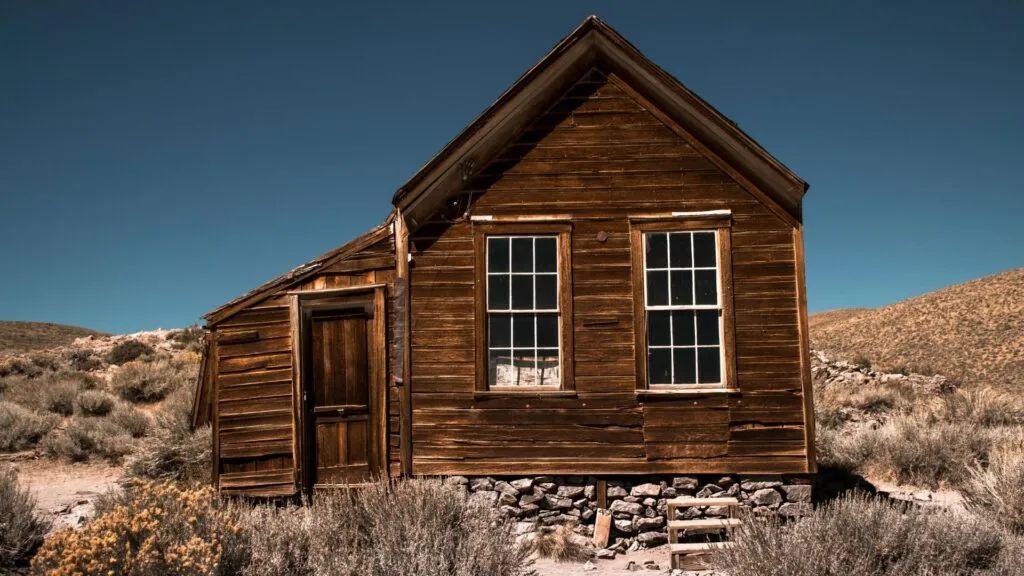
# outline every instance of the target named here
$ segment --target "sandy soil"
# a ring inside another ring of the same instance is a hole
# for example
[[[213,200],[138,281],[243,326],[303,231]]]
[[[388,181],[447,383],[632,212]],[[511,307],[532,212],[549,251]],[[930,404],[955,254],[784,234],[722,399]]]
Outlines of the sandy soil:
[[[58,463],[46,460],[24,460],[11,463],[18,472],[19,482],[30,489],[37,499],[38,508],[53,520],[55,530],[68,526],[77,526],[85,519],[91,517],[93,510],[92,500],[113,487],[122,474],[122,469],[100,464],[72,464]]]
[[[560,563],[545,559],[537,559],[535,568],[539,576],[617,576],[649,574],[657,574],[662,575],[671,573],[668,546],[662,546],[648,550],[641,550],[623,555],[618,555],[614,560],[592,560],[593,569],[588,569],[587,565],[582,563]],[[713,572],[682,572],[688,575],[711,575]],[[644,566],[646,561],[653,561],[657,568]],[[636,567],[632,570],[627,568],[630,562],[634,562]]]

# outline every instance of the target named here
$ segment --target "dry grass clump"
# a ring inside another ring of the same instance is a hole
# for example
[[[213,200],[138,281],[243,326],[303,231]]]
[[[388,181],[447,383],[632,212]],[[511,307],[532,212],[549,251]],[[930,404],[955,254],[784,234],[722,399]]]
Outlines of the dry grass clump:
[[[0,468],[0,574],[27,562],[33,553],[43,542],[44,537],[50,526],[48,522],[37,514],[35,499],[28,490],[19,485],[15,470],[8,468]]]
[[[115,406],[117,401],[116,397],[106,392],[98,390],[86,390],[79,393],[75,400],[79,413],[85,416],[105,416],[111,413]]]
[[[120,342],[112,347],[108,353],[106,358],[108,363],[120,366],[139,359],[145,356],[151,355],[155,352],[151,346],[135,339],[129,339]]]
[[[193,431],[191,427],[191,410],[193,389],[183,387],[166,400],[155,416],[149,436],[140,442],[128,463],[126,473],[127,477],[155,480],[166,480],[187,483],[209,481],[212,458],[211,429],[207,426]]]
[[[12,452],[26,449],[36,444],[59,423],[60,417],[50,414],[41,414],[27,409],[17,404],[9,402],[0,402],[0,452]]]
[[[554,530],[537,534],[533,541],[533,549],[539,557],[552,559],[558,562],[583,562],[593,557],[593,551],[586,544],[586,538],[574,533],[574,523],[569,523],[557,526]]]
[[[105,498],[97,507],[97,518],[81,529],[66,529],[49,538],[32,561],[33,573],[57,576],[79,574],[114,574],[128,576],[143,576],[233,574],[240,573],[246,557],[244,530],[233,508],[219,501],[211,488],[184,489],[169,483],[139,483],[128,486],[123,493]]]
[[[59,373],[33,379],[21,377],[10,377],[3,380],[2,388],[4,400],[16,403],[33,410],[49,412],[66,416],[71,415],[74,410],[74,401],[80,387],[80,379],[69,373]]]
[[[94,457],[102,458],[114,464],[119,464],[125,456],[133,450],[132,437],[127,431],[108,419],[104,418],[82,418],[76,416],[70,420],[67,426],[61,429],[54,429],[43,438],[40,444],[41,449],[50,457],[67,459],[73,462],[87,461]]]
[[[717,552],[713,558],[715,567],[733,576],[905,576],[1009,576],[1018,574],[1023,561],[1018,557],[1019,543],[990,520],[970,515],[955,516],[952,512],[931,512],[916,508],[904,508],[886,501],[854,494],[825,504],[801,521],[787,524],[778,520],[749,517],[734,535],[735,547]]]
[[[109,416],[110,420],[123,429],[134,438],[140,438],[146,436],[149,432],[152,425],[152,421],[149,415],[132,405],[125,403],[118,403]]]
[[[246,573],[252,576],[287,574],[305,576],[348,575],[403,576],[409,574],[420,576],[524,576],[530,573],[529,546],[517,542],[512,523],[492,509],[469,502],[462,493],[446,488],[437,480],[413,480],[379,484],[356,491],[347,491],[318,497],[311,506],[278,508],[271,506],[257,507],[253,512],[250,524],[251,563]]]
[[[112,377],[110,384],[111,389],[122,398],[131,402],[155,402],[163,399],[176,390],[194,383],[198,368],[192,366],[193,362],[186,362],[175,360],[161,359],[150,362],[142,361],[134,361],[124,364]]]
[[[1018,430],[1016,435],[999,441],[990,454],[988,466],[975,465],[969,468],[970,478],[962,490],[968,508],[980,514],[994,517],[1010,530],[1024,535],[1024,430]]]

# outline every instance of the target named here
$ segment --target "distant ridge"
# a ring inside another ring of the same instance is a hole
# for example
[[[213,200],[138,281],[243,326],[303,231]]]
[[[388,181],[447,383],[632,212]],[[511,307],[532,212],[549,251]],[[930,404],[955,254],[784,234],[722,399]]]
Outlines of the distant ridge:
[[[843,309],[817,313],[810,316],[811,347],[848,360],[863,356],[880,366],[888,368],[903,366],[918,370],[929,369],[968,383],[988,383],[998,387],[1024,386],[1024,267],[952,286],[876,309]]]
[[[91,335],[99,337],[109,335],[105,333],[81,327],[49,323],[18,321],[0,321],[0,354],[18,353],[69,345],[77,338]]]

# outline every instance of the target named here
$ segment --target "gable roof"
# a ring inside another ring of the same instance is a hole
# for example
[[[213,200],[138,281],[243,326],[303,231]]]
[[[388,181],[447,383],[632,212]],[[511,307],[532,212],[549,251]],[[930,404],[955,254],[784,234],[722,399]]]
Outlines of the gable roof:
[[[488,108],[394,193],[393,204],[402,211],[410,228],[414,229],[427,220],[449,195],[457,192],[475,169],[480,169],[516,137],[585,73],[597,65],[612,71],[702,143],[726,164],[737,170],[763,196],[798,223],[801,218],[801,201],[809,186],[731,121],[669,74],[652,62],[617,32],[595,16],[589,16],[511,86]]]

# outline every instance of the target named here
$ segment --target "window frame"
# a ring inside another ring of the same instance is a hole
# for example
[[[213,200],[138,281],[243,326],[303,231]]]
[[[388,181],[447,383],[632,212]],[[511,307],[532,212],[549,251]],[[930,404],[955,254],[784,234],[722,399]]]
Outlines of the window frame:
[[[738,388],[735,361],[735,319],[731,246],[731,217],[726,216],[697,219],[630,220],[630,247],[632,259],[632,276],[634,307],[634,327],[636,372],[637,376],[636,387],[638,391],[674,393],[720,391],[733,391]],[[719,297],[721,309],[721,365],[722,378],[720,383],[666,384],[650,385],[648,374],[646,275],[644,252],[645,242],[644,234],[652,232],[696,232],[700,231],[714,232],[716,236]]]
[[[506,394],[529,393],[556,394],[574,391],[573,356],[573,346],[571,252],[571,223],[501,222],[490,222],[485,224],[473,223],[474,255],[475,319],[475,392],[483,394]],[[487,238],[492,236],[525,237],[550,236],[556,237],[557,271],[557,292],[558,296],[560,377],[558,385],[489,387],[488,307],[487,294],[488,273],[487,268]]]

